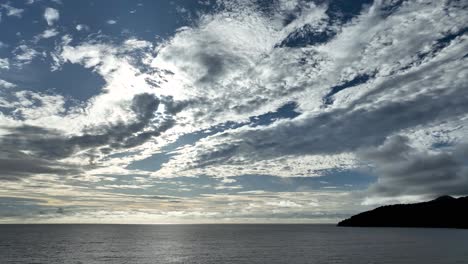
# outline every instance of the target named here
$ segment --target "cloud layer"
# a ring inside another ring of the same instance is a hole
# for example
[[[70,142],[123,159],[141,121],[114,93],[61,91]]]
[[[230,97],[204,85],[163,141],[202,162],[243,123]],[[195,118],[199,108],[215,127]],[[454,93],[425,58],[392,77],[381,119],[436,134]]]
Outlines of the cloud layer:
[[[27,5],[2,4],[0,10],[6,16],[0,23],[20,23],[16,32],[5,29],[5,42],[0,42],[0,179],[5,185],[0,197],[27,199],[40,210],[55,212],[64,207],[63,214],[51,213],[53,217],[86,217],[90,219],[112,214],[101,207],[103,203],[117,215],[135,214],[148,222],[152,215],[159,219],[213,219],[284,218],[296,216],[302,220],[339,217],[346,208],[361,209],[371,200],[411,197],[419,199],[445,194],[464,195],[468,193],[466,156],[468,108],[467,70],[467,5],[459,1],[334,1],[277,0],[273,1],[251,1],[204,1],[185,7],[183,3],[172,3],[158,14],[143,15],[156,2],[145,2],[144,7],[129,2],[127,15],[109,10],[92,19],[95,9],[71,17],[73,7],[32,1]],[[299,177],[318,180],[323,185],[295,187]],[[274,190],[266,188],[272,179],[279,182]],[[154,205],[154,197],[162,197],[160,205]],[[147,25],[155,17],[159,19],[157,25]],[[351,182],[342,183],[339,177],[349,177]],[[44,207],[48,200],[58,208]],[[127,199],[136,199],[136,203],[130,206]],[[140,16],[147,22],[138,25]],[[165,21],[167,13],[174,17]]]

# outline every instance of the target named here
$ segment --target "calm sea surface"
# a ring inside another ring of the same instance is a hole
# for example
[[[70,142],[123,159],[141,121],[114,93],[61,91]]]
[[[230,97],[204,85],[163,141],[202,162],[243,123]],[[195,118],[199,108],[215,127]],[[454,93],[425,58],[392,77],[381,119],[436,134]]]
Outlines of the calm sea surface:
[[[80,263],[87,264],[98,263],[127,264],[154,263],[286,263],[324,263],[363,264],[380,263],[399,264],[437,264],[468,263],[468,230],[442,229],[370,228],[337,227],[330,225],[108,225],[0,225],[0,263],[42,263],[47,264]]]

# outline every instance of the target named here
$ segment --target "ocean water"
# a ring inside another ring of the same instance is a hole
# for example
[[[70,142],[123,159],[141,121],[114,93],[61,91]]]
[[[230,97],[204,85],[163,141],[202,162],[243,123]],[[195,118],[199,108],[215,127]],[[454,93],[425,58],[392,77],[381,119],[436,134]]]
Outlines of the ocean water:
[[[0,225],[0,263],[41,263],[48,264],[81,263],[85,264],[102,263],[122,264],[179,263],[287,263],[295,263],[392,264],[468,264],[468,230],[444,229],[376,228],[363,228],[337,227],[330,225]]]

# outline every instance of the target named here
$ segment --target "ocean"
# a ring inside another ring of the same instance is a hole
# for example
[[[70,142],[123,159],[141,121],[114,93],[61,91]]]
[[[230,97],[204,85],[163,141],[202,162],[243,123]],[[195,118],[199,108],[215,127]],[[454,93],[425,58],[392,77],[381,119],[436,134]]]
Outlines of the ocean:
[[[468,230],[446,229],[375,228],[336,227],[332,225],[252,225],[0,225],[0,263],[61,264],[85,264],[102,263],[125,264],[182,263],[215,264],[228,263],[303,263],[384,264],[468,264]]]

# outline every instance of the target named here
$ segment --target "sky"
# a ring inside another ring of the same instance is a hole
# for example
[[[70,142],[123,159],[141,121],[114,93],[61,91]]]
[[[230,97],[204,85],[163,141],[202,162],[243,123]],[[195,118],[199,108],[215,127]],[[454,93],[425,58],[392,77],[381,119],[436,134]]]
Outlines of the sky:
[[[468,2],[461,0],[354,0],[183,0],[163,1],[141,0],[79,0],[0,0],[0,223],[313,223],[333,223],[358,212],[389,203],[422,201],[444,195],[462,196],[468,194]]]

